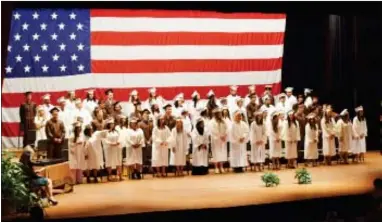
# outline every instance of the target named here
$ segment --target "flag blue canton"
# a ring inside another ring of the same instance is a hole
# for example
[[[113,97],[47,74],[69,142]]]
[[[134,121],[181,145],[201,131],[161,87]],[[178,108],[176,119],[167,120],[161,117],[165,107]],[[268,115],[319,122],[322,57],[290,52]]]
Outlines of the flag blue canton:
[[[71,10],[67,9],[43,9],[39,10],[23,9],[13,11],[8,49],[8,53],[6,69],[6,78],[37,77],[66,76],[90,73],[91,66],[90,49],[90,10],[82,9],[75,9]]]

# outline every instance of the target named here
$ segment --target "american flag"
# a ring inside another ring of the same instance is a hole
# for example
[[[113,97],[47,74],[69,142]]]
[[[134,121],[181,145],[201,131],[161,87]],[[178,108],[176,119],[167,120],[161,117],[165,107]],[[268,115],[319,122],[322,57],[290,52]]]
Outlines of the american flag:
[[[68,90],[76,90],[76,96],[84,97],[86,89],[95,88],[97,98],[102,97],[105,88],[113,88],[116,99],[123,102],[128,101],[130,91],[136,89],[142,98],[147,98],[149,88],[156,87],[158,94],[171,101],[177,94],[183,92],[187,100],[196,89],[203,98],[211,88],[218,97],[227,96],[229,92],[228,85],[239,85],[238,93],[243,96],[247,93],[247,86],[255,84],[257,93],[263,92],[265,84],[272,84],[275,93],[280,91],[283,46],[286,16],[282,14],[242,13],[225,13],[201,11],[133,10],[71,9],[21,9],[13,11],[5,76],[2,94],[2,147],[17,147],[19,132],[19,106],[24,100],[24,91],[34,91],[33,101],[41,105],[41,96],[47,93],[51,94],[51,103],[56,104],[57,98],[66,95]]]

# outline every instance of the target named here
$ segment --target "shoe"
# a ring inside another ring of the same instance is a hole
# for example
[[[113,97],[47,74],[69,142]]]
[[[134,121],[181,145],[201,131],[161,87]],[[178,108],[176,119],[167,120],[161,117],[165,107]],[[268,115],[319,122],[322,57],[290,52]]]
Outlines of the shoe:
[[[136,174],[137,179],[140,180],[142,179],[141,174],[142,173],[138,172]]]
[[[218,168],[215,168],[215,174],[219,174],[219,172]]]
[[[48,198],[49,203],[53,205],[54,206],[56,206],[58,203],[59,202],[50,198],[49,200]]]
[[[88,176],[86,180],[88,184],[92,182],[91,181],[89,177]]]

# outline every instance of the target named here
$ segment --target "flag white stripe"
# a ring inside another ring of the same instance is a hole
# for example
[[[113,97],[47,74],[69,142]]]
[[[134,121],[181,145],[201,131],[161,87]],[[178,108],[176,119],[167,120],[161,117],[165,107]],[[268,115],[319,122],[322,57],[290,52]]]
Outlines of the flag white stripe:
[[[285,30],[286,18],[278,19],[230,19],[208,18],[142,18],[144,17],[136,18],[99,17],[92,17],[90,21],[91,25],[91,31],[135,32],[140,32],[144,31],[151,32],[225,32],[230,33],[253,32],[284,32]]]
[[[161,60],[184,59],[262,59],[279,58],[283,56],[283,45],[257,45],[235,46],[196,46],[192,45],[188,46],[143,46],[105,46],[93,45],[91,48],[91,52],[92,60]]]
[[[60,77],[17,78],[8,78],[4,79],[3,88],[3,93],[22,93],[27,91],[38,92],[49,92],[64,91],[88,88],[130,88],[153,87],[163,87],[200,86],[223,86],[230,85],[267,84],[273,84],[281,81],[281,69],[272,71],[257,71],[235,72],[200,72],[192,73],[188,72],[176,73],[138,73],[88,74]]]
[[[2,140],[1,145],[2,143],[2,148],[19,148],[16,146],[20,145],[18,146],[22,147],[23,139],[22,137],[18,138],[20,137],[6,137],[2,136]]]
[[[20,122],[19,109],[20,108],[2,108],[2,122],[5,123]]]

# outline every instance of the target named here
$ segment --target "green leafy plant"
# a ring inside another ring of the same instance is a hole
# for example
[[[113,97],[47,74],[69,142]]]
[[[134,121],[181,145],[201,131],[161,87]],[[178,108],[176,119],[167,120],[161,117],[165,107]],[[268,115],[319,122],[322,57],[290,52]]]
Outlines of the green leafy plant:
[[[7,214],[11,213],[21,210],[19,209],[28,210],[33,207],[40,205],[40,200],[29,188],[26,183],[27,178],[20,164],[12,161],[12,156],[4,152],[2,153],[1,168],[2,169],[1,176],[1,199],[3,208],[2,209],[2,213]]]
[[[298,184],[310,184],[312,183],[312,179],[311,175],[307,170],[306,168],[304,168],[296,170],[295,179],[299,180],[298,181]]]
[[[270,187],[279,185],[280,181],[279,177],[275,174],[270,172],[268,172],[264,174],[261,178],[263,182],[264,182],[266,187]]]

